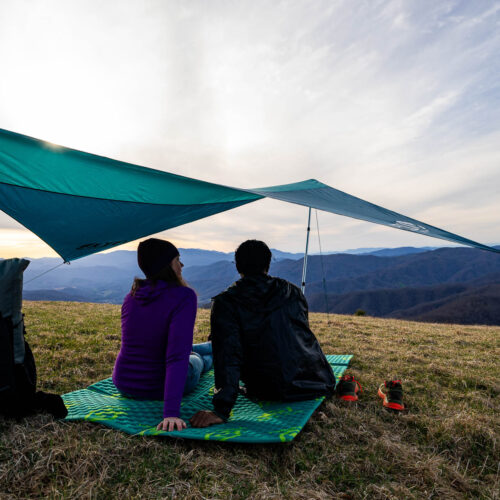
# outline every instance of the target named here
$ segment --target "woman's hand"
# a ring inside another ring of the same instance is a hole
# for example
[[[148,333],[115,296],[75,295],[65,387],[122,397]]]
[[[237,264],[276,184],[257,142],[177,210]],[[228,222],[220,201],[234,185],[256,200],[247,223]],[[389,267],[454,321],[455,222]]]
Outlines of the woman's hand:
[[[162,422],[158,423],[157,430],[170,431],[176,430],[180,431],[188,426],[186,424],[182,419],[175,417],[165,417]]]

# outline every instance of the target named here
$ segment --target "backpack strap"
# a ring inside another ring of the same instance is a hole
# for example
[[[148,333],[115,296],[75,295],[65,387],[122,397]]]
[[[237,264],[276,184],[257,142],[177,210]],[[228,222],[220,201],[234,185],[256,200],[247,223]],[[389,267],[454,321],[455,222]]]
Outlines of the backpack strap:
[[[13,335],[12,328],[12,323],[10,318],[5,318],[0,314],[0,402],[5,400],[15,389],[14,365],[12,339]]]
[[[25,355],[24,338],[24,331],[23,316],[21,311],[22,307],[23,273],[28,266],[30,262],[25,259],[13,258],[0,261],[0,313],[5,318],[11,317],[13,332],[13,349],[14,363],[19,364],[24,362]]]

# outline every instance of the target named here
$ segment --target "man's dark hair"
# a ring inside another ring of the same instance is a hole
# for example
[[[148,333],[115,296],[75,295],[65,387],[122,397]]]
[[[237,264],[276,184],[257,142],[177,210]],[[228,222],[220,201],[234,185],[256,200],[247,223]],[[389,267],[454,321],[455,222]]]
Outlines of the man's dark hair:
[[[271,261],[272,254],[269,248],[264,242],[257,240],[247,240],[239,245],[235,253],[235,261],[237,270],[240,274],[247,275],[266,273],[269,269]]]

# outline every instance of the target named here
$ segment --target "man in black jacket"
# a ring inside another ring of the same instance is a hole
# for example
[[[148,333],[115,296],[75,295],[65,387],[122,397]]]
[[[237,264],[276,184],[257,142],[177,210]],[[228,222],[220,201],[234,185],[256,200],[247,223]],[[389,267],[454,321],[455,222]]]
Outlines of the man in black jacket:
[[[211,335],[214,359],[215,383],[213,402],[214,411],[203,410],[197,413],[190,420],[193,427],[205,427],[223,422],[227,420],[238,396],[240,379],[244,382],[246,394],[250,397],[266,400],[297,401],[333,394],[335,387],[335,376],[308,324],[308,307],[305,297],[299,288],[285,280],[267,275],[271,260],[271,252],[264,242],[249,239],[240,245],[235,254],[236,267],[242,278],[214,298],[211,313]]]

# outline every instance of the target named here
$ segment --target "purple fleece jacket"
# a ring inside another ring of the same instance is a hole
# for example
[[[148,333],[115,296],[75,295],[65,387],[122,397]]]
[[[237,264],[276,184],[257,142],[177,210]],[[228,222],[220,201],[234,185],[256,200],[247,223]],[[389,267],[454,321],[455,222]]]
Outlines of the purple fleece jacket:
[[[189,356],[192,348],[194,324],[197,310],[197,298],[195,292],[190,288],[178,286],[161,281],[154,285],[147,281],[132,295],[127,295],[122,306],[122,343],[113,371],[113,382],[120,391],[141,399],[164,400],[164,417],[178,417],[189,364]]]

